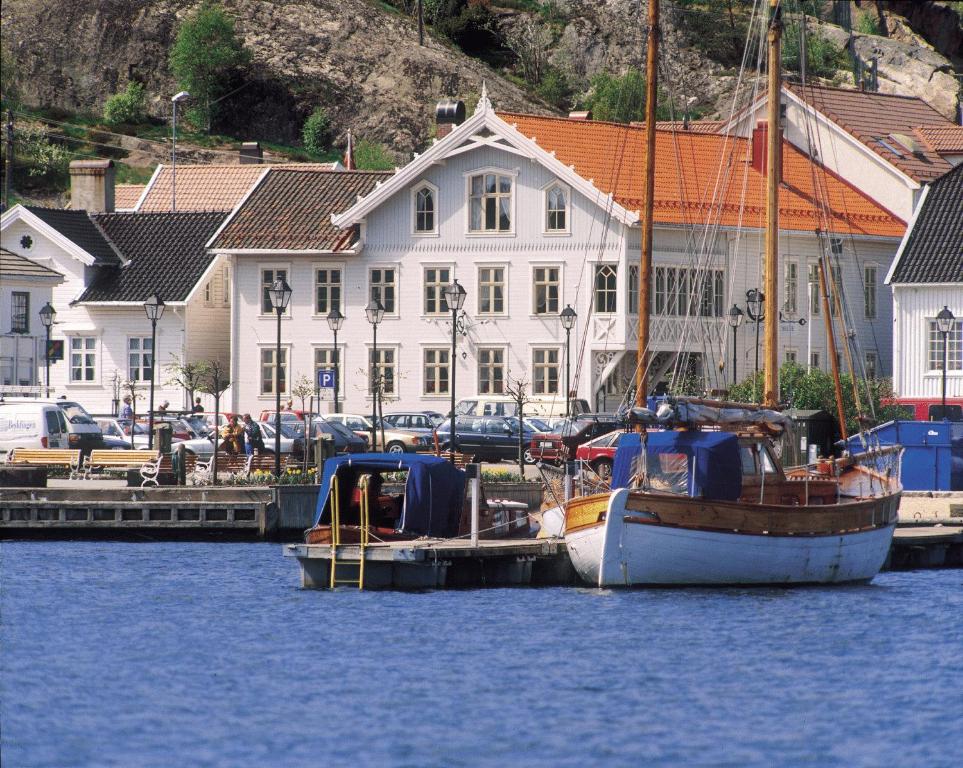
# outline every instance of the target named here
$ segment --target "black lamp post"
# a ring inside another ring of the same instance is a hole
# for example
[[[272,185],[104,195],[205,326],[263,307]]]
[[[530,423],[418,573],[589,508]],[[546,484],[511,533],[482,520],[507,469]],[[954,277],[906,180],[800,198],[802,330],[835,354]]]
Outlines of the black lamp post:
[[[149,409],[149,423],[148,448],[153,449],[153,427],[154,407],[156,348],[156,327],[164,312],[165,303],[154,293],[146,301],[144,305],[146,315],[151,323],[150,382]],[[131,429],[132,441],[135,427],[132,423]]]
[[[376,427],[378,402],[380,390],[380,384],[377,373],[378,369],[377,363],[378,359],[377,346],[377,327],[383,319],[385,309],[379,299],[372,297],[365,309],[366,316],[373,329],[373,344],[369,368],[370,382],[372,398],[371,443],[371,450],[375,451],[377,447],[377,434]]]
[[[936,318],[937,330],[942,334],[943,340],[942,379],[942,395],[941,404],[942,418],[946,421],[946,396],[948,336],[954,325],[955,315],[946,306],[937,314]]]
[[[52,305],[48,302],[39,312],[42,324],[45,328],[46,332],[45,363],[46,373],[46,397],[50,398],[50,353],[51,333],[52,325],[54,324],[56,312]]]
[[[442,294],[452,313],[452,328],[450,366],[450,379],[449,383],[451,407],[450,416],[450,431],[449,458],[453,465],[455,461],[456,440],[455,423],[455,384],[456,362],[457,322],[459,312],[463,306],[466,296],[466,290],[455,280],[443,289]]]
[[[277,279],[269,290],[271,301],[277,315],[277,329],[274,372],[275,376],[274,386],[276,395],[276,405],[274,431],[275,429],[274,472],[275,478],[280,478],[281,470],[281,357],[282,350],[281,339],[281,319],[288,306],[292,294],[292,290],[284,279]]]
[[[727,321],[732,329],[733,337],[733,347],[732,358],[733,362],[732,373],[732,383],[734,387],[737,382],[737,330],[741,325],[744,319],[744,314],[740,308],[734,303],[727,314]]]
[[[747,315],[755,324],[755,358],[754,381],[754,393],[756,385],[755,379],[757,379],[759,370],[759,325],[765,318],[763,308],[765,300],[765,294],[757,289],[751,289],[746,292],[747,308]]]
[[[570,359],[570,334],[576,323],[577,319],[577,312],[568,304],[560,314],[560,322],[566,333],[566,341],[565,356],[566,364],[565,393],[566,405],[565,409],[566,419],[571,416]]]
[[[334,413],[339,413],[339,404],[340,370],[340,360],[337,342],[337,335],[342,325],[345,318],[338,308],[334,308],[327,314],[327,322],[334,335],[333,346],[333,355],[332,360],[335,366],[334,410]]]

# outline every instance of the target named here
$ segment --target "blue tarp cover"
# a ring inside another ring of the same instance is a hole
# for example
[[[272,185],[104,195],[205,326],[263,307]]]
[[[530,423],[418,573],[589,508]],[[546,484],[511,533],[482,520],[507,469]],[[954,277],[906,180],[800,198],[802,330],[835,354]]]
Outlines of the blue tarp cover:
[[[650,456],[654,454],[685,454],[689,460],[689,496],[715,500],[738,500],[742,489],[742,469],[738,439],[736,435],[727,432],[675,431],[654,431],[647,433],[646,451]],[[611,489],[627,487],[632,477],[635,461],[642,453],[641,433],[625,433],[619,440],[613,467]]]
[[[321,480],[314,524],[330,524],[330,511],[328,504],[332,477],[336,474],[342,506],[346,504],[361,474],[407,471],[403,510],[396,529],[401,532],[438,537],[449,537],[457,535],[463,505],[465,485],[465,472],[455,467],[445,458],[419,454],[399,454],[367,453],[335,457],[325,461]]]

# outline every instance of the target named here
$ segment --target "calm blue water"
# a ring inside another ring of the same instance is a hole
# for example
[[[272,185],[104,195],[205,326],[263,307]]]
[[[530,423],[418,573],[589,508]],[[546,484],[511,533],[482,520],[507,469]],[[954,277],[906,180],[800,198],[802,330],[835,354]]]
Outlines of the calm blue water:
[[[589,589],[487,590],[414,594],[301,591],[295,562],[281,557],[280,546],[264,544],[5,543],[0,543],[0,717],[4,768],[51,766],[522,766],[657,765],[951,766],[963,755],[963,570],[883,574],[870,586],[831,589],[601,592]]]

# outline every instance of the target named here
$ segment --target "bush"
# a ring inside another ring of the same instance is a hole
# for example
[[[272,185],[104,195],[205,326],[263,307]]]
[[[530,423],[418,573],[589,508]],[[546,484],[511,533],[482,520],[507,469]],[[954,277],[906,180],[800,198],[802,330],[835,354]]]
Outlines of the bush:
[[[807,75],[812,76],[830,78],[840,69],[849,69],[849,60],[845,52],[816,30],[808,29],[806,41],[806,65]],[[787,25],[782,48],[783,66],[793,72],[800,73],[799,29],[797,25]]]
[[[392,170],[396,167],[394,160],[390,155],[387,149],[381,144],[364,139],[360,139],[354,147],[354,157],[355,165],[358,170]]]
[[[606,121],[626,123],[634,121],[645,121],[645,98],[646,86],[644,73],[631,67],[623,76],[616,76],[603,72],[593,77],[588,95],[584,101],[583,108],[591,110],[593,119]],[[665,105],[657,103],[656,110],[657,119],[669,119],[669,113]]]
[[[880,26],[878,18],[874,17],[869,11],[865,11],[858,14],[856,20],[856,31],[862,34],[869,35],[880,35]]]
[[[146,116],[146,93],[142,84],[135,82],[129,82],[125,90],[112,96],[106,101],[104,109],[104,119],[108,124],[113,125],[124,123],[138,123],[143,122]]]
[[[536,89],[539,96],[547,102],[561,109],[566,110],[571,106],[573,91],[572,87],[565,73],[557,69],[549,67]]]
[[[305,121],[302,131],[302,144],[308,150],[316,154],[323,154],[330,148],[330,132],[331,126],[329,117],[323,107],[317,107]]]

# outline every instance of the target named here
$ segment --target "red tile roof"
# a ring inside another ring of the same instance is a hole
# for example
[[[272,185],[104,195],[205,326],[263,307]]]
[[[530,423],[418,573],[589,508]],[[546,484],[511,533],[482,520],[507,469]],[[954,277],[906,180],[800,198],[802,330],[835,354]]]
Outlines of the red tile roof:
[[[654,217],[657,222],[669,224],[699,224],[710,221],[727,226],[765,227],[765,177],[751,166],[751,141],[746,139],[679,131],[657,131]],[[641,209],[643,192],[644,128],[613,123],[501,113],[501,117],[559,159],[604,192],[612,194],[618,203],[630,210]],[[906,228],[904,222],[784,141],[783,146],[783,185],[780,196],[780,227],[785,230],[812,231],[829,227],[835,233],[900,237]],[[822,194],[828,202],[829,217],[828,225],[820,213]]]
[[[143,184],[119,184],[115,186],[115,210],[133,210],[146,186]]]
[[[950,154],[963,153],[963,126],[954,124],[946,125],[923,125],[915,128],[915,132],[935,151],[942,154],[946,153]]]

